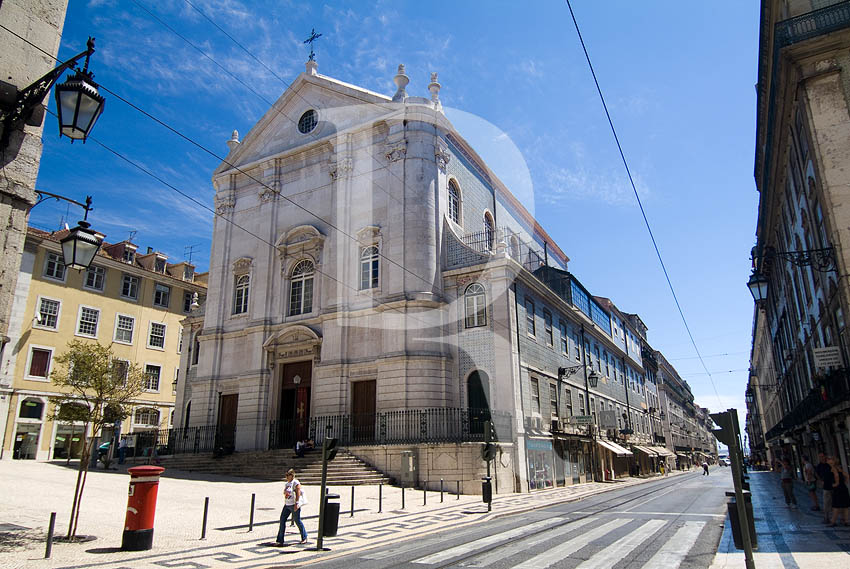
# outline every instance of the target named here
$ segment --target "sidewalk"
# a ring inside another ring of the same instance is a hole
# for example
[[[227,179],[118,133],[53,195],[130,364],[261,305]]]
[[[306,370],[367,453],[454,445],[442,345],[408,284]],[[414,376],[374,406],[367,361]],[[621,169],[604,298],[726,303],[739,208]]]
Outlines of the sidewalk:
[[[763,471],[750,471],[750,484],[753,497],[754,516],[759,548],[754,553],[754,559],[757,569],[815,569],[850,567],[850,527],[828,527],[822,523],[823,511],[810,511],[811,501],[801,482],[795,483],[795,496],[799,507],[790,508],[785,504],[778,473]],[[735,550],[728,516],[719,548],[711,569],[745,569],[744,551]],[[821,501],[820,491],[817,496]]]
[[[142,552],[120,552],[129,478],[125,472],[91,471],[88,476],[77,534],[97,536],[95,541],[79,544],[54,543],[52,559],[43,559],[50,512],[57,511],[56,536],[66,533],[77,470],[58,464],[3,460],[0,465],[0,566],[30,569],[83,567],[143,569],[166,566],[202,568],[225,565],[234,568],[305,561],[316,556],[319,487],[305,487],[308,503],[303,514],[310,541],[306,547],[298,545],[297,527],[287,527],[286,541],[293,545],[280,549],[259,545],[275,539],[282,502],[283,483],[173,471],[167,471],[159,486],[153,550]],[[354,486],[355,515],[351,516],[351,487],[331,487],[330,492],[340,494],[341,507],[339,537],[324,538],[324,546],[332,550],[321,554],[322,559],[430,533],[563,502],[656,479],[626,479],[613,483],[590,483],[528,493],[495,495],[490,513],[477,495],[458,496],[446,492],[441,503],[439,491],[428,491],[423,505],[423,490],[405,489],[405,508],[401,509],[402,491],[395,486]],[[204,498],[210,498],[206,540],[200,541]],[[252,493],[256,495],[253,532],[247,531]],[[382,496],[381,513],[378,512],[379,491]]]

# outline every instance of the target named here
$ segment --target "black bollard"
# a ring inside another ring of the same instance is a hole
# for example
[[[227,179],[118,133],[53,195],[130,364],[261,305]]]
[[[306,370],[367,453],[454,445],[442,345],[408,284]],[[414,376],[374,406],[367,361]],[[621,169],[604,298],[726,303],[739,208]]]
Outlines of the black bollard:
[[[382,513],[382,488],[383,484],[381,482],[379,485],[379,494],[378,498],[379,504],[378,513]]]
[[[354,510],[355,506],[354,501],[355,500],[354,496],[354,492],[355,488],[353,484],[351,487],[351,502],[350,517],[354,517]]]
[[[460,480],[456,481],[456,500],[459,500],[460,498]]]
[[[404,509],[405,507],[405,487],[402,487],[402,492],[401,496],[402,500],[401,509]]]
[[[208,515],[209,497],[206,497],[205,499],[203,516],[202,527],[202,531],[200,539],[205,541],[207,521]]]
[[[48,559],[51,557],[53,540],[54,535],[56,512],[52,512],[50,517],[49,526],[46,545],[45,555],[44,559]]]
[[[442,478],[440,480],[440,502],[443,503],[444,499],[444,482]]]
[[[252,493],[251,502],[249,522],[249,532],[253,531],[254,520],[255,500],[255,493]]]
[[[423,484],[423,506],[427,505],[427,482],[426,480]]]

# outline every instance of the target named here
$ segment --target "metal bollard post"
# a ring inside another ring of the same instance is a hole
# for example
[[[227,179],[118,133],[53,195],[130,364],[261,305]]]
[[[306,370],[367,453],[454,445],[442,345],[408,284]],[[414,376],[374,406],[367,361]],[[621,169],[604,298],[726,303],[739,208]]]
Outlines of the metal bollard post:
[[[378,503],[379,501],[378,513],[382,513],[382,489],[383,485],[381,482],[379,485],[379,490]]]
[[[427,505],[427,482],[426,480],[423,484],[423,506]]]
[[[444,482],[442,478],[440,480],[440,502],[443,503],[444,499]]]
[[[460,482],[458,479],[456,482],[456,500],[459,500],[460,498]]]
[[[209,497],[206,497],[205,499],[203,516],[202,529],[200,540],[205,540],[208,515]]]
[[[253,531],[254,520],[255,500],[255,493],[252,493],[251,502],[249,522],[249,527],[248,531],[251,532]]]
[[[401,509],[404,509],[405,507],[405,487],[402,487],[402,491],[401,498],[402,498]]]
[[[44,559],[49,559],[51,556],[55,525],[56,516],[56,512],[52,512],[50,518],[46,546]]]
[[[355,505],[354,503],[355,499],[354,495],[355,487],[353,484],[351,487],[351,502],[350,517],[354,517],[354,511]]]

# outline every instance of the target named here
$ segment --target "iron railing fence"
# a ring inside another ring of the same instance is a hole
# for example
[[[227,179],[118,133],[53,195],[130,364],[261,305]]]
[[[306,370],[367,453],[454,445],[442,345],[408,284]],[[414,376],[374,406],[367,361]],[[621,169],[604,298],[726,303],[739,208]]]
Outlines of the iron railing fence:
[[[157,455],[192,454],[214,452],[227,441],[232,441],[235,434],[235,426],[230,427],[208,426],[210,425],[184,428],[154,429],[130,433],[126,435],[129,439],[128,446],[135,450],[131,453],[135,456],[150,456],[154,448]]]
[[[269,431],[269,449],[294,448],[297,441],[296,423],[296,419],[286,419],[284,420],[274,420],[270,422]]]
[[[386,445],[475,442],[485,440],[484,426],[487,419],[492,422],[496,435],[495,441],[510,441],[512,437],[511,413],[485,409],[450,408],[425,408],[382,411],[368,414],[347,414],[311,417],[308,436],[318,447],[326,436],[337,438],[341,446],[370,445]]]
[[[519,234],[506,227],[491,231],[482,231],[465,234],[458,240],[451,238],[447,245],[447,262],[448,268],[455,268],[484,263],[496,249],[498,243],[502,242],[506,243],[508,255],[519,263],[529,272],[533,272],[546,264],[545,256],[540,249],[523,241]]]

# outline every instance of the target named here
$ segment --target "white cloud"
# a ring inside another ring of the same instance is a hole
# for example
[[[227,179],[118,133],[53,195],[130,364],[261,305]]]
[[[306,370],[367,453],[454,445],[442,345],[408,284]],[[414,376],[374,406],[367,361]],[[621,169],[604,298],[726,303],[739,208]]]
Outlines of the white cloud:
[[[599,201],[609,205],[634,205],[634,192],[625,174],[609,171],[593,171],[582,165],[567,167],[561,167],[550,164],[543,164],[541,168],[543,183],[537,185],[538,190],[537,194],[544,203],[556,205],[566,200]],[[639,196],[643,199],[651,194],[649,190],[637,176],[635,182]]]

